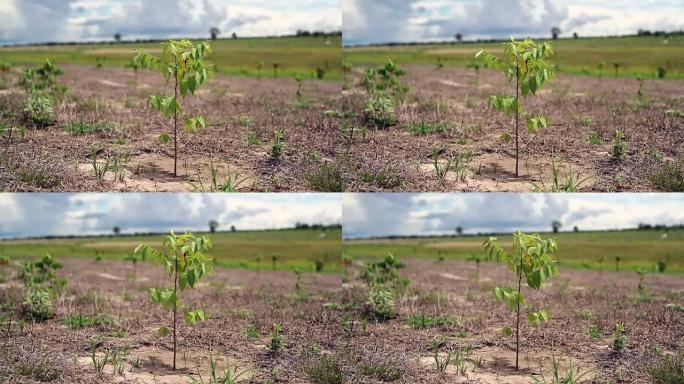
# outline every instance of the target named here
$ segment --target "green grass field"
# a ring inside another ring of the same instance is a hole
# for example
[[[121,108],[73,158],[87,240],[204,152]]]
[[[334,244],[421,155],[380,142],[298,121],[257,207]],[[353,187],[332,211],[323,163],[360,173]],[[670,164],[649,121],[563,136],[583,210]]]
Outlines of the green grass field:
[[[655,230],[641,231],[634,230],[630,231],[563,233],[542,235],[556,237],[559,247],[558,257],[560,265],[565,267],[616,270],[615,256],[621,256],[621,268],[635,270],[639,268],[653,269],[659,260],[667,262],[666,272],[684,273],[684,230],[670,231],[666,240],[661,238],[664,232]],[[474,255],[483,254],[482,244],[488,237],[470,236],[434,238],[385,240],[356,240],[344,241],[343,252],[355,258],[379,258],[390,252],[401,258],[413,257],[437,260],[441,257],[453,260],[465,260]],[[511,235],[499,236],[500,243],[509,251],[512,240]],[[605,256],[605,262],[599,263],[601,256]]]
[[[615,76],[614,63],[620,63],[619,76],[654,78],[659,67],[664,67],[667,71],[666,79],[684,79],[684,36],[670,36],[667,41],[662,37],[653,37],[587,38],[583,39],[561,39],[553,42],[556,52],[554,60],[560,71],[573,74],[599,75],[598,64],[603,60],[606,64],[602,72],[602,76]],[[366,47],[352,47],[343,49],[343,60],[349,64],[363,66],[380,65],[392,58],[400,64],[428,64],[437,66],[440,57],[445,66],[462,67],[472,62],[476,53],[482,48],[498,54],[502,53],[501,43],[463,43],[459,44],[440,44]]]
[[[323,231],[315,230],[242,231],[234,232],[219,232],[212,235],[214,246],[209,255],[216,260],[217,265],[231,268],[272,269],[272,255],[279,255],[276,267],[280,270],[292,270],[299,269],[309,271],[314,270],[314,261],[319,260],[324,262],[323,272],[334,272],[339,270],[341,249],[341,229]],[[0,255],[8,256],[14,260],[37,258],[49,253],[60,259],[69,257],[94,260],[98,257],[109,260],[123,260],[141,242],[161,248],[161,236],[147,236],[93,237],[88,238],[0,241]],[[258,255],[264,256],[260,264],[256,262]]]
[[[277,62],[280,66],[278,72],[278,77],[293,77],[298,75],[307,78],[313,77],[317,67],[325,70],[325,79],[341,79],[341,36],[330,37],[299,37],[265,38],[221,39],[212,42],[213,52],[209,61],[217,66],[218,73],[234,75],[274,77],[273,63]],[[161,50],[159,41],[154,43],[130,43],[12,47],[0,48],[0,61],[7,61],[16,66],[38,65],[48,58],[54,59],[58,65],[67,64],[97,65],[122,67],[129,63],[135,49],[143,49],[154,54],[159,54]],[[263,61],[263,67],[259,73],[257,65]]]

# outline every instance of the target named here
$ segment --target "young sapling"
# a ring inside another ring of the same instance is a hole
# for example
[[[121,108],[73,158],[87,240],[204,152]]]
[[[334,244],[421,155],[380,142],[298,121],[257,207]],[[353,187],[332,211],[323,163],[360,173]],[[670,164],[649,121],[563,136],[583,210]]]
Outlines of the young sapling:
[[[526,98],[530,95],[536,95],[537,91],[542,88],[545,82],[553,78],[554,66],[547,62],[554,52],[551,42],[537,43],[530,39],[523,41],[512,40],[504,44],[504,56],[500,58],[491,53],[484,51],[479,51],[475,57],[487,68],[492,68],[503,72],[510,83],[515,84],[515,96],[499,95],[490,96],[489,105],[506,114],[515,118],[515,142],[516,176],[519,176],[519,128],[521,115],[526,117],[527,130],[533,133],[548,126],[549,122],[548,118],[542,115],[536,116],[530,116],[525,114],[520,97]]]
[[[179,295],[185,289],[194,288],[198,281],[213,270],[212,260],[204,254],[212,247],[211,239],[206,236],[196,236],[190,233],[178,235],[171,232],[163,237],[162,245],[167,249],[162,252],[142,243],[136,247],[135,254],[139,256],[141,260],[151,260],[163,266],[173,281],[173,289],[167,288],[150,288],[149,295],[152,301],[173,312],[173,369],[176,370],[177,330],[178,309],[184,307]],[[205,312],[201,309],[195,309],[186,312],[184,317],[187,323],[194,325],[199,321],[205,319]]]
[[[178,118],[184,116],[184,112],[178,99],[179,95],[184,98],[189,95],[193,95],[213,74],[213,68],[205,63],[205,59],[211,52],[211,48],[208,42],[204,42],[194,45],[188,40],[170,40],[162,44],[162,55],[157,57],[138,49],[132,62],[139,67],[153,69],[159,72],[169,81],[173,80],[174,92],[173,96],[150,96],[150,105],[161,112],[168,118],[173,118],[174,164],[174,176],[177,176],[178,142]],[[185,119],[185,129],[189,132],[194,132],[206,126],[206,120],[202,115]]]
[[[528,235],[518,231],[513,236],[513,251],[510,255],[497,243],[497,239],[493,237],[484,242],[484,248],[489,258],[506,263],[512,271],[516,273],[518,281],[517,289],[509,287],[495,287],[492,292],[495,298],[505,303],[509,309],[516,312],[516,371],[519,367],[519,349],[521,305],[525,305],[525,299],[521,291],[524,280],[528,287],[538,290],[547,279],[557,275],[556,261],[552,254],[557,251],[556,242],[552,239],[544,239],[537,235]],[[532,325],[536,325],[543,321],[548,321],[549,317],[548,312],[544,309],[536,311],[528,310],[527,315],[528,320]]]

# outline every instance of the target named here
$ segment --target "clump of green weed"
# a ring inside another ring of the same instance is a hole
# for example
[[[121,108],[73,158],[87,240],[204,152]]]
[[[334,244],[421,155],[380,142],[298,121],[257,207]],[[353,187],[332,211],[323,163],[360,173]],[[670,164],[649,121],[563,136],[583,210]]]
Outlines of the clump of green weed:
[[[401,379],[404,372],[390,361],[385,361],[378,363],[368,362],[361,364],[361,374],[367,377],[383,382],[393,382]]]
[[[655,363],[648,368],[648,373],[651,379],[654,384],[679,384],[684,383],[684,350],[680,350],[678,354],[670,356],[671,355],[665,355]]]
[[[75,121],[77,122],[72,122],[65,125],[64,130],[74,135],[81,135],[100,132],[107,131],[113,131],[118,129],[118,125],[114,123],[108,122],[93,122]]]
[[[660,163],[657,169],[650,174],[650,181],[658,190],[666,192],[684,192],[684,158],[677,161],[664,161]]]
[[[422,329],[434,327],[452,326],[457,324],[456,319],[449,315],[444,315],[432,316],[424,314],[417,314],[415,315],[411,315],[407,320],[407,324],[412,327],[416,329]]]
[[[591,132],[588,137],[587,142],[592,145],[599,145],[603,144],[603,139],[600,134],[599,134],[596,132]]]
[[[447,122],[439,122],[431,123],[423,121],[413,122],[408,125],[406,129],[411,135],[418,136],[423,136],[453,130],[453,125]]]
[[[345,384],[347,381],[337,360],[324,355],[320,357],[317,361],[306,366],[304,370],[311,382],[315,384]]]
[[[344,192],[344,182],[340,168],[337,164],[325,161],[321,164],[319,168],[314,170],[307,174],[306,179],[311,187],[315,190],[321,192]]]

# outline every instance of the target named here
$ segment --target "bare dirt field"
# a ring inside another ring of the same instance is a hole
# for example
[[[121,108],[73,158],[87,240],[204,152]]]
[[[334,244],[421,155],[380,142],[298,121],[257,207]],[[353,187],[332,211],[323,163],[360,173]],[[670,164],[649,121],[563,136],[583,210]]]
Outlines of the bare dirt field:
[[[10,280],[0,285],[0,299],[4,321],[0,362],[4,377],[12,383],[29,382],[85,383],[100,382],[153,383],[189,383],[191,378],[207,380],[211,357],[217,361],[219,372],[228,367],[239,372],[239,382],[270,383],[305,383],[308,369],[336,348],[340,336],[339,313],[324,307],[341,289],[339,276],[330,274],[303,274],[297,291],[295,274],[290,272],[253,271],[218,269],[195,290],[183,292],[183,299],[188,305],[203,307],[208,319],[193,326],[182,324],[179,329],[178,371],[171,371],[171,335],[161,336],[158,329],[163,326],[170,328],[171,314],[150,301],[145,290],[167,280],[160,269],[147,265],[137,267],[119,262],[63,260],[64,268],[59,275],[68,279],[66,293],[54,303],[55,317],[42,323],[22,322],[10,310],[21,303],[23,291],[20,281]],[[102,380],[98,379],[92,362],[90,344],[94,340],[98,342],[97,355],[101,359],[105,352],[118,351],[123,360],[121,372],[116,373],[113,360],[106,364]],[[74,329],[66,325],[64,318],[77,315],[108,319],[100,324]],[[270,333],[275,322],[283,325],[284,347],[276,353],[270,349]],[[15,320],[8,325],[7,318]]]
[[[395,109],[397,121],[392,127],[376,129],[366,118],[363,108],[368,96],[360,85],[363,70],[355,67],[346,82],[343,104],[357,128],[353,140],[347,140],[347,157],[340,157],[346,166],[347,189],[355,191],[512,191],[553,190],[552,173],[552,158],[559,167],[561,185],[571,171],[575,181],[583,180],[577,189],[581,191],[651,191],[668,189],[656,181],[665,164],[676,164],[684,159],[684,123],[681,112],[684,107],[684,82],[680,80],[645,80],[639,96],[640,83],[636,79],[624,78],[578,76],[561,74],[536,95],[525,99],[524,108],[532,114],[544,114],[550,118],[550,126],[534,134],[521,127],[521,150],[520,177],[515,176],[514,140],[507,142],[501,139],[502,133],[515,134],[514,120],[488,106],[488,97],[495,94],[515,94],[514,90],[500,73],[484,70],[450,68],[422,65],[401,66],[407,73],[399,81],[411,87],[406,100]],[[615,132],[624,131],[627,144],[627,152],[618,158],[614,154]],[[442,180],[437,175],[434,163],[434,153],[438,154],[438,167],[451,167]],[[410,133],[411,129],[423,123],[430,132]]]
[[[185,110],[191,114],[202,114],[206,117],[208,126],[196,133],[187,133],[180,127],[179,144],[178,177],[173,177],[173,140],[165,144],[159,137],[164,133],[173,134],[173,121],[147,106],[148,95],[173,94],[173,89],[157,74],[140,70],[137,75],[130,69],[67,65],[61,67],[65,73],[57,79],[69,88],[63,100],[56,103],[55,110],[56,124],[45,128],[27,127],[21,136],[24,93],[17,85],[18,70],[8,76],[11,87],[0,92],[0,121],[12,127],[12,138],[3,137],[0,166],[0,189],[7,191],[206,191],[220,190],[259,191],[303,191],[318,190],[314,175],[335,157],[335,149],[339,141],[339,121],[335,115],[340,96],[340,82],[304,80],[298,97],[298,83],[292,78],[261,78],[217,76],[195,95],[182,101]],[[95,132],[76,134],[67,131],[71,123],[99,124]],[[272,156],[275,131],[283,131],[283,156]],[[101,168],[106,162],[109,170],[101,177],[97,177],[93,163],[93,151],[97,152],[96,163]],[[212,161],[217,170],[216,185],[212,185]]]
[[[674,275],[648,275],[644,281],[645,291],[638,295],[639,278],[635,272],[605,272],[563,269],[540,290],[522,289],[528,304],[536,308],[547,308],[551,317],[549,321],[533,327],[524,319],[522,323],[520,369],[515,371],[515,336],[504,336],[501,331],[504,326],[515,327],[515,314],[493,298],[490,290],[497,285],[516,285],[514,274],[502,267],[485,263],[480,266],[478,275],[475,263],[403,259],[408,268],[400,271],[401,277],[411,281],[404,296],[396,300],[397,318],[383,322],[362,323],[358,314],[358,325],[348,333],[344,342],[348,357],[344,362],[345,368],[363,378],[363,365],[370,361],[383,368],[373,379],[361,378],[360,382],[380,382],[389,377],[395,377],[398,383],[533,383],[543,370],[549,384],[553,356],[558,361],[563,375],[572,363],[573,370],[587,373],[579,382],[596,383],[650,383],[648,370],[665,355],[676,354],[684,348],[684,313],[665,309],[668,303],[682,303],[684,278]],[[365,295],[363,287],[353,277],[345,283],[347,302],[358,302]],[[617,323],[625,325],[627,340],[626,347],[620,351],[612,350],[613,330]],[[451,353],[451,361],[443,373],[437,372],[434,345],[441,360]]]

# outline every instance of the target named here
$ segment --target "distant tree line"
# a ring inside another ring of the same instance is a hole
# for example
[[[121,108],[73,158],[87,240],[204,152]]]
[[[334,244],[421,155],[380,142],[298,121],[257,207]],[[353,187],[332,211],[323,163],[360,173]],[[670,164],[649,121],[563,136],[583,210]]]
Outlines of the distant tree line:
[[[161,43],[167,39],[145,39],[123,40],[123,36],[119,33],[114,35],[114,41],[77,42],[73,41],[65,42],[58,42],[54,41],[50,42],[28,43],[14,44],[6,45],[6,47],[21,47],[44,46],[67,46],[90,45],[102,45],[125,44]],[[280,38],[303,37],[333,37],[342,35],[341,31],[322,32],[320,31],[311,32],[307,35],[300,35],[298,30],[296,34],[270,36],[248,37],[251,39],[269,39]],[[219,30],[209,30],[209,37],[213,39],[218,38]],[[237,35],[233,33],[231,37],[236,40]],[[190,39],[203,39],[200,37]]]
[[[460,225],[456,230],[455,234],[421,235],[397,235],[345,238],[348,240],[360,239],[369,240],[391,240],[414,239],[434,239],[447,238],[468,237],[501,236],[510,235],[510,232],[480,232],[468,234],[463,234],[463,229]],[[591,232],[595,233],[606,232],[621,232],[643,230],[684,230],[684,224],[672,224],[674,225],[657,224],[653,225],[649,224],[639,224],[637,228],[628,228],[615,230],[611,229],[603,230],[589,230],[583,232]],[[552,232],[561,227],[560,226],[560,222],[554,221],[552,224]],[[574,232],[580,232],[578,227],[574,226],[573,229]],[[559,225],[556,228],[553,224]]]
[[[111,234],[95,235],[58,235],[36,236],[16,237],[12,238],[0,239],[0,245],[3,241],[20,240],[34,240],[43,239],[47,240],[62,239],[93,238],[140,237],[158,236],[167,234],[167,231],[157,232],[143,232],[121,233],[122,229],[120,226],[114,226]],[[252,232],[279,231],[302,230],[320,231],[333,230],[339,230],[343,227],[340,223],[327,225],[323,224],[309,224],[297,223],[294,227],[290,227],[256,230],[248,230]],[[236,226],[230,226],[229,230],[223,231],[217,230],[219,224],[210,222],[209,231],[213,233],[228,232],[237,232]],[[201,230],[193,231],[191,230],[188,232],[204,232]],[[212,224],[215,224],[212,231]]]
[[[436,42],[435,41],[425,42],[388,42],[360,44],[345,45],[348,47],[355,47],[400,46],[442,45],[469,44],[494,43],[500,43],[509,41],[509,39],[496,38],[490,39],[485,39],[479,38],[475,40],[463,40],[465,36],[461,33],[459,33],[454,36],[456,40]],[[668,32],[664,31],[650,31],[640,29],[636,34],[618,35],[602,36],[605,38],[615,38],[639,36],[673,36],[684,35],[684,30],[677,30]],[[558,39],[561,32],[556,26],[551,31],[551,37],[554,39]],[[573,39],[578,39],[581,37],[575,33],[572,36]],[[596,38],[599,36],[594,36],[592,37],[585,37],[588,38]]]

